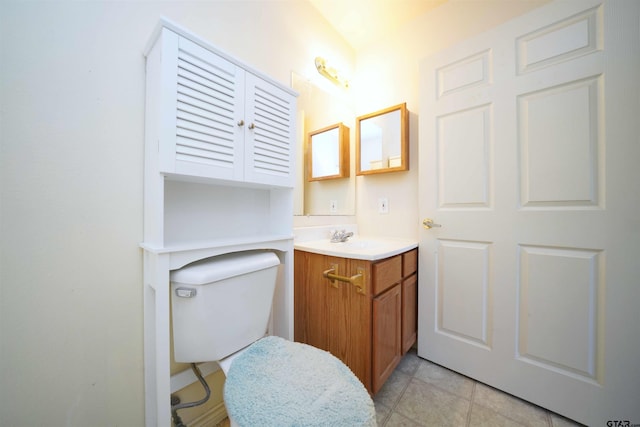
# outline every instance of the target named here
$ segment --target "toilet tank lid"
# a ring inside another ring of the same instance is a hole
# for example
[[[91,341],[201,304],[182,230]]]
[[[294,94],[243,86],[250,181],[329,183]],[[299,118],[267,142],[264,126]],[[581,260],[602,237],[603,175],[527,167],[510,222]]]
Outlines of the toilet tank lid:
[[[192,285],[202,285],[261,270],[276,266],[280,263],[279,259],[275,253],[266,251],[251,251],[226,254],[209,258],[189,264],[182,268],[171,272],[170,277],[171,282]]]

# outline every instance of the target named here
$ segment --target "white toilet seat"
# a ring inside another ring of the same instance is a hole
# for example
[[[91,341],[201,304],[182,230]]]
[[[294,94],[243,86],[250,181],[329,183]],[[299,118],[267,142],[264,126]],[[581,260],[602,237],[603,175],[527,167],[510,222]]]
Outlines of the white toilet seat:
[[[230,355],[225,358],[220,360],[217,362],[219,366],[227,377],[228,377],[228,373],[231,366],[234,361],[235,360],[245,352],[250,346],[248,346]]]
[[[305,344],[291,342],[281,338],[270,336],[262,339],[221,362],[221,366],[227,376],[224,389],[224,399],[229,417],[240,426],[335,426],[339,425],[358,426],[376,426],[375,408],[370,396],[362,384],[346,365],[329,353]],[[222,364],[229,365],[226,371]]]

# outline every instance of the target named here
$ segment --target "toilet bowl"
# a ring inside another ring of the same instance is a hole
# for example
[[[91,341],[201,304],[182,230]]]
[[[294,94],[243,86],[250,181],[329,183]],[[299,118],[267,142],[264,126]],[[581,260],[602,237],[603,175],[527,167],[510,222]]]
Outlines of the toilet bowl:
[[[324,426],[376,426],[375,410],[370,396],[358,378],[338,359],[329,353],[305,344],[295,343],[279,337],[266,335],[280,261],[275,253],[267,251],[249,251],[222,255],[193,263],[171,273],[173,338],[174,342],[174,357],[177,362],[192,363],[216,360],[227,377],[224,388],[224,401],[232,424],[245,427]]]

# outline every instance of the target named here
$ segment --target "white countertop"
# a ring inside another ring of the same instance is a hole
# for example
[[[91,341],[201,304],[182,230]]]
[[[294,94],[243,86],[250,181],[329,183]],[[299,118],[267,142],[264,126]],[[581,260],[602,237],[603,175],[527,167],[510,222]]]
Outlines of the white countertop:
[[[294,249],[319,254],[338,257],[374,261],[390,257],[407,251],[417,247],[418,243],[412,240],[404,239],[382,238],[355,236],[347,241],[338,243],[332,243],[327,238],[319,240],[303,241],[294,241]]]

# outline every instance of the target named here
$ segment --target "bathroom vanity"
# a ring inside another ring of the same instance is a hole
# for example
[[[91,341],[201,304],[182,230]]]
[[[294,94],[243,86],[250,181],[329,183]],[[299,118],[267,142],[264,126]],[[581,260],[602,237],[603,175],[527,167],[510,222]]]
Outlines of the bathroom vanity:
[[[374,248],[375,244],[354,242],[350,245],[333,244],[312,245],[298,244],[294,253],[294,340],[329,351],[348,365],[372,395],[378,392],[405,354],[416,341],[417,331],[417,248],[412,244],[390,252]],[[394,252],[400,252],[389,256],[384,256]]]

